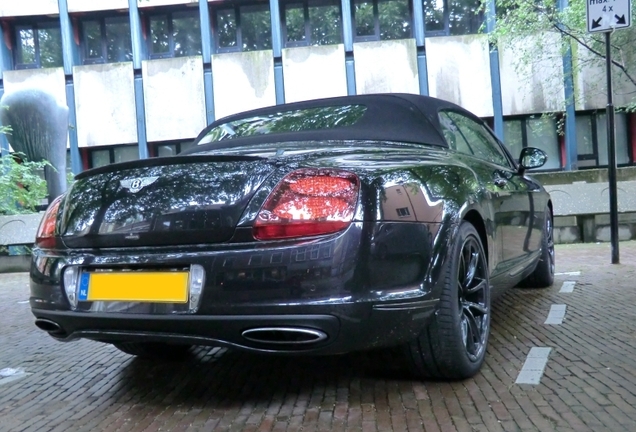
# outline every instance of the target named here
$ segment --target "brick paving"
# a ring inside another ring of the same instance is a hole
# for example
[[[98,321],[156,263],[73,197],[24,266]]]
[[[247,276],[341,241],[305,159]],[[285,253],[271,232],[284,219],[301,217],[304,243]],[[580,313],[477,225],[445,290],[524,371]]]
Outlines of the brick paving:
[[[35,328],[28,304],[28,280],[26,274],[0,274],[0,369],[19,368],[28,374],[9,382],[0,376],[0,431],[420,431],[635,431],[636,423],[636,241],[620,244],[622,265],[611,265],[609,244],[557,245],[557,272],[582,271],[580,276],[560,275],[552,288],[540,290],[512,289],[494,303],[492,332],[486,363],[477,377],[460,382],[419,382],[405,374],[399,358],[390,352],[359,353],[336,357],[284,357],[255,355],[222,349],[198,348],[192,358],[180,363],[140,361],[107,345],[89,341],[60,344]],[[539,385],[514,384],[531,347],[552,347],[545,373]],[[551,304],[567,304],[566,317],[562,325],[544,325]],[[573,294],[558,293],[565,280],[577,281]]]

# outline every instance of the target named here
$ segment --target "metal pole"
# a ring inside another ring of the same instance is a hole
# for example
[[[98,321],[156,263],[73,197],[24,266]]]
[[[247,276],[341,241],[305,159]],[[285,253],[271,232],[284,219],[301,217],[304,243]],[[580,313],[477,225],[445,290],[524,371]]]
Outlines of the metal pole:
[[[615,143],[615,127],[611,69],[611,50],[610,40],[611,32],[605,32],[606,59],[607,89],[607,130],[608,152],[608,172],[610,205],[610,219],[612,258],[612,264],[618,264],[620,260],[619,255],[618,228],[617,178],[616,158]]]

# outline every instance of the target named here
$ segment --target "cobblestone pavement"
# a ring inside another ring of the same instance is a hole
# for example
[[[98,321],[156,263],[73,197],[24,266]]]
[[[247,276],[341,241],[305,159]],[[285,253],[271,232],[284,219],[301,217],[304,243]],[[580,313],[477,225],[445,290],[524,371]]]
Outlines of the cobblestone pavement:
[[[461,382],[420,382],[403,373],[399,358],[385,353],[361,353],[337,357],[290,358],[255,355],[221,349],[199,348],[193,358],[181,363],[160,362],[150,363],[126,355],[108,345],[87,341],[61,344],[35,328],[28,304],[27,274],[0,274],[0,431],[307,431],[517,431],[636,431],[636,241],[620,244],[622,265],[611,265],[609,244],[557,245],[557,272],[582,272],[558,275],[553,287],[543,290],[513,289],[494,303],[492,334],[486,362],[478,376]],[[552,347],[540,385],[514,384],[532,347]],[[565,319],[561,325],[544,325],[551,305],[566,305]],[[565,281],[575,281],[573,293],[560,293]]]

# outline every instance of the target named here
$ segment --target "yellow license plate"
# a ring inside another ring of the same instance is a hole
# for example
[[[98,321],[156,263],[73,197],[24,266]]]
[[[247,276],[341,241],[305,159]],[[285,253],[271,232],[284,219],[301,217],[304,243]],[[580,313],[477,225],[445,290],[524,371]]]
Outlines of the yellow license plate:
[[[188,299],[188,281],[189,275],[188,271],[168,272],[134,271],[136,272],[102,272],[84,273],[81,278],[79,297],[80,301],[119,301],[173,303],[186,303]]]

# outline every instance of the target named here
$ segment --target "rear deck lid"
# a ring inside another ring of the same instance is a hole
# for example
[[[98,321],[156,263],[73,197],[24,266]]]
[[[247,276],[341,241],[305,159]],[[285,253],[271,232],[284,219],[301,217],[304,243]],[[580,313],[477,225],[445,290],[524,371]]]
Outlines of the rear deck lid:
[[[229,240],[241,215],[256,190],[275,168],[263,158],[248,156],[180,156],[167,158],[158,158],[112,165],[83,173],[77,179],[65,201],[60,228],[63,242],[69,247],[78,248],[174,245],[216,243]]]

